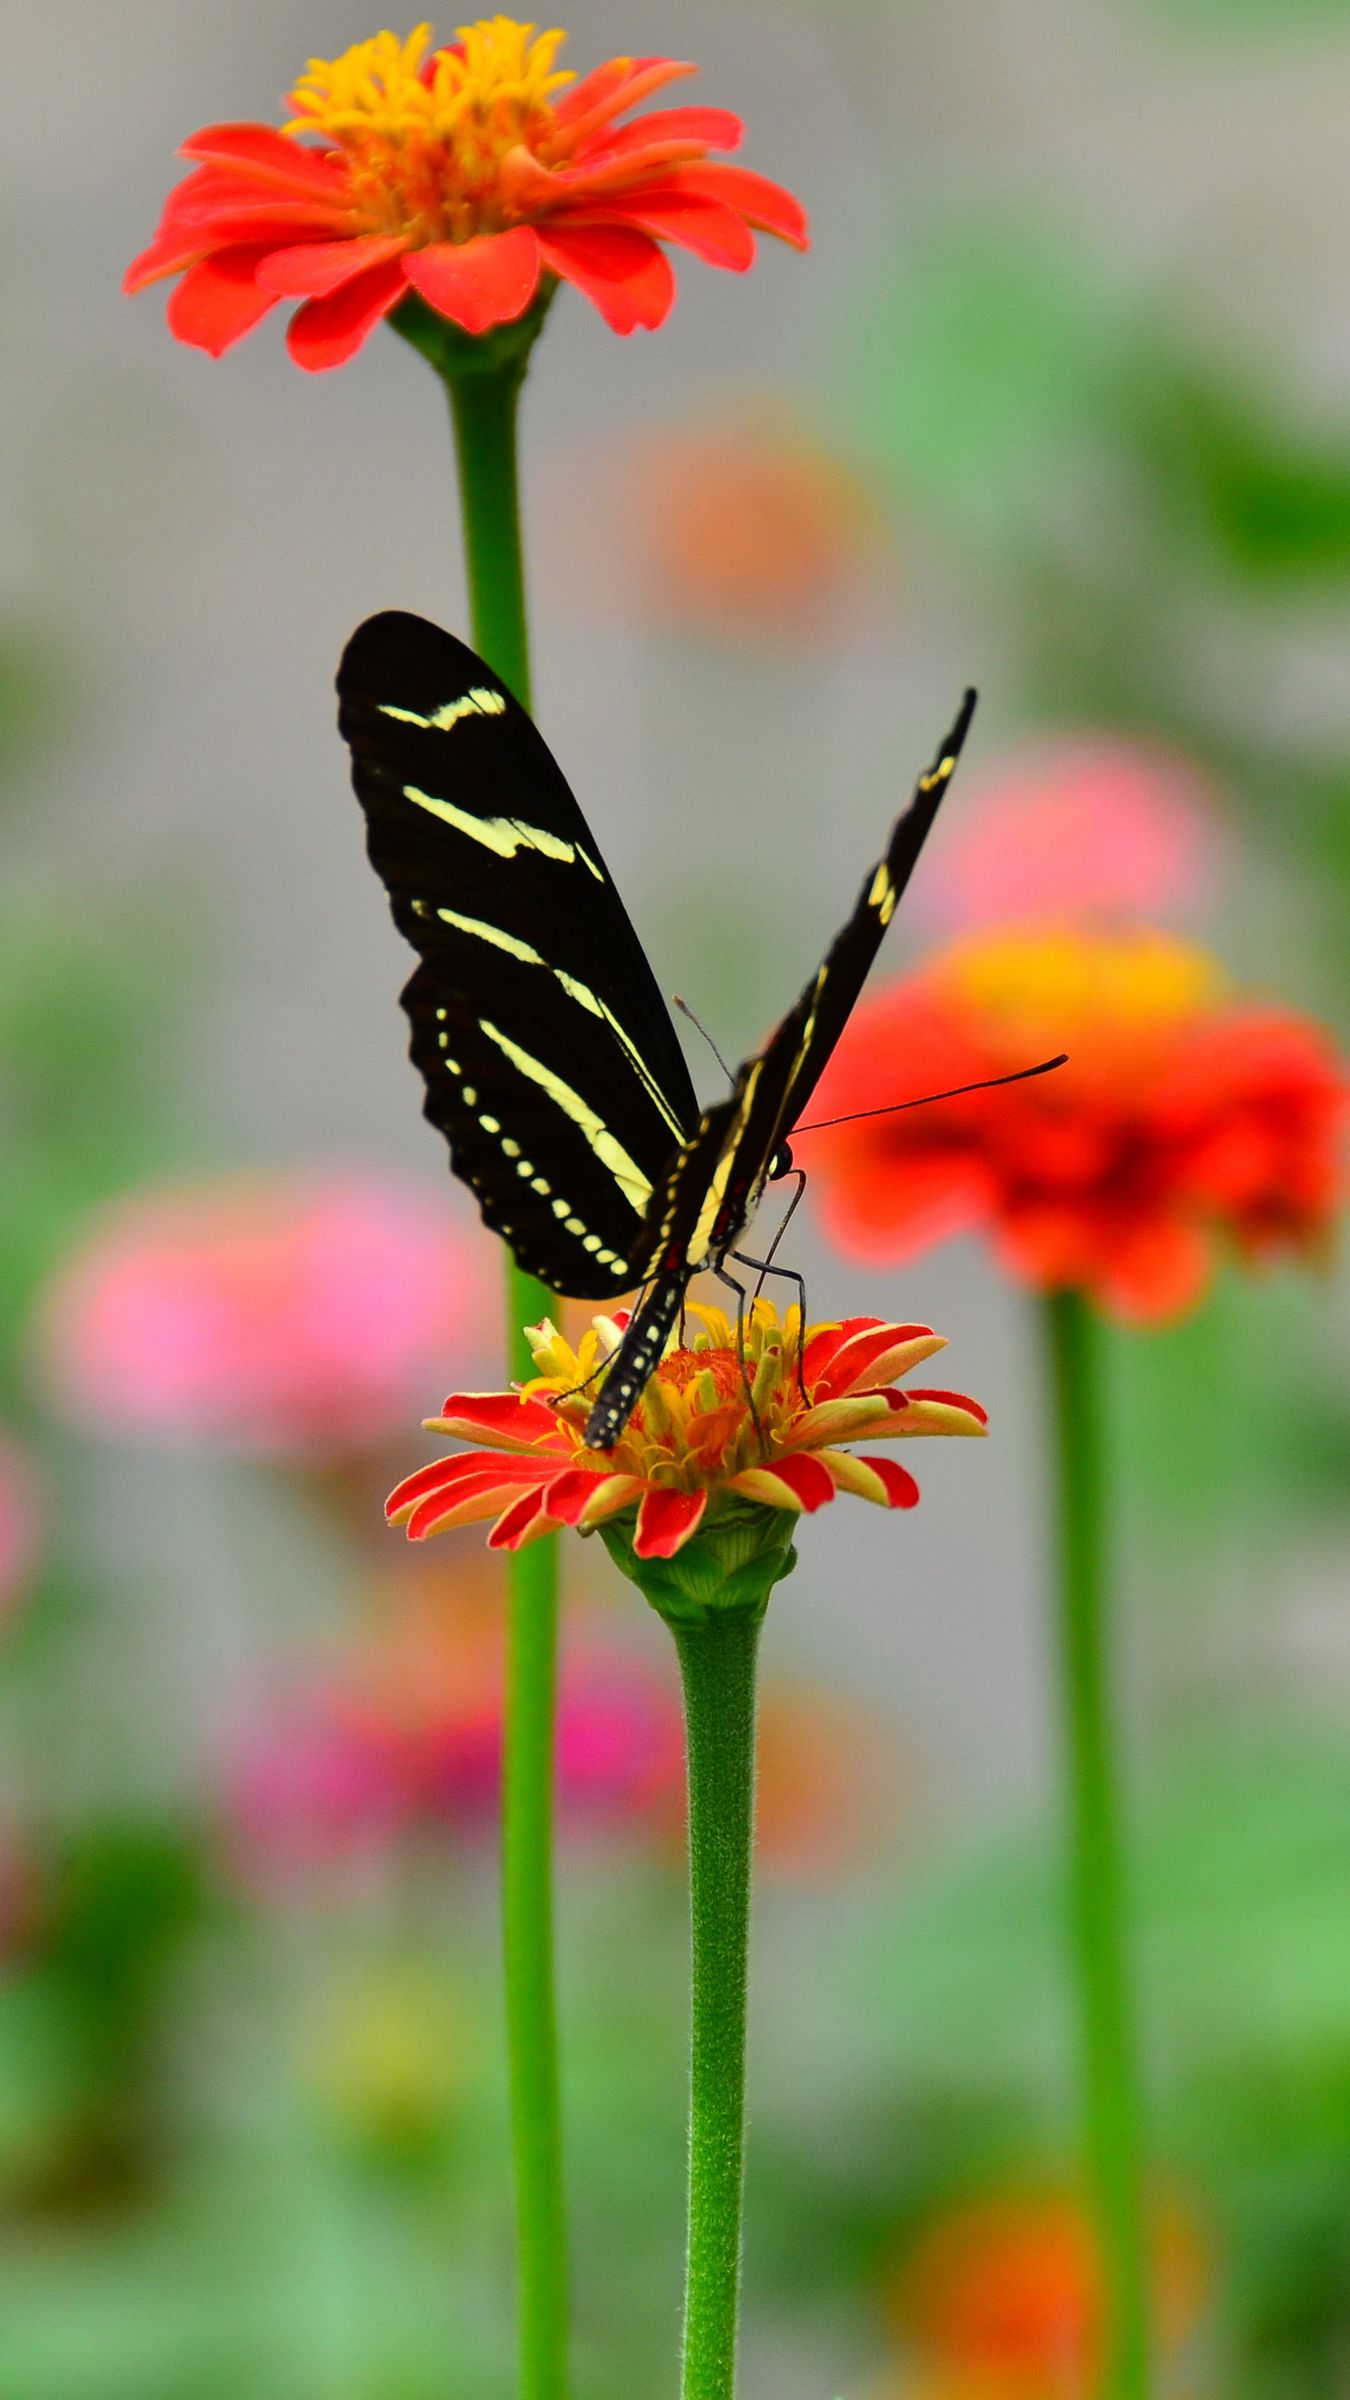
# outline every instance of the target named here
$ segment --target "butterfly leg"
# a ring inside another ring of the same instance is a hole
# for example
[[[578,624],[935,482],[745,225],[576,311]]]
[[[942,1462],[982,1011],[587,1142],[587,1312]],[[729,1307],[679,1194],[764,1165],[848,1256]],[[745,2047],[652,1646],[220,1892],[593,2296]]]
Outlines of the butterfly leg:
[[[746,1324],[749,1296],[745,1288],[726,1270],[725,1259],[728,1254],[724,1252],[717,1258],[713,1271],[717,1279],[737,1295],[737,1355],[748,1408],[761,1451],[764,1447],[763,1427],[756,1408],[746,1353]]]
[[[798,1272],[773,1264],[771,1254],[769,1259],[761,1261],[739,1252],[731,1252],[731,1256],[739,1263],[757,1271],[759,1279],[754,1296],[758,1298],[765,1279],[770,1276],[790,1281],[796,1288],[800,1317],[795,1365],[799,1391],[804,1407],[811,1405],[804,1381],[803,1370],[804,1341],[806,1320],[806,1290],[804,1277]]]

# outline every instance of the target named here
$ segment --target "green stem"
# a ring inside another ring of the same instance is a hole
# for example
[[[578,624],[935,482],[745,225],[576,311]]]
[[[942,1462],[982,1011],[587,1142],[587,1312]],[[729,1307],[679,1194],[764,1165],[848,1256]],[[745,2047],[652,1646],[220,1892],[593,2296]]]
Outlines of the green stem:
[[[713,1608],[695,1621],[671,1622],[683,1678],[687,1734],[692,1955],[692,2022],[687,2264],[682,2400],[734,2400],[741,2260],[746,2023],[754,1781],[756,1655],[762,1607]]]
[[[1080,1296],[1067,1291],[1047,1298],[1046,1318],[1059,1466],[1059,1637],[1066,1748],[1070,1916],[1079,2013],[1086,2156],[1092,2205],[1103,2268],[1105,2311],[1102,2400],[1148,2400],[1150,2325],[1142,2105],[1129,1964],[1117,1740],[1111,1702],[1106,1546],[1104,1410],[1097,1329]]]
[[[553,1942],[553,1756],[555,1735],[559,1561],[555,1536],[513,1555],[509,1561],[508,1648],[502,1807],[502,1867],[505,2007],[515,2174],[520,2400],[567,2400],[568,2299]],[[531,350],[547,306],[547,295],[528,319],[479,339],[469,338],[413,300],[399,310],[395,326],[435,367],[448,388],[455,440],[472,630],[475,645],[526,708],[531,700],[516,448],[518,402]],[[535,1371],[522,1328],[557,1309],[553,1294],[507,1259],[506,1308],[511,1371],[523,1379]]]

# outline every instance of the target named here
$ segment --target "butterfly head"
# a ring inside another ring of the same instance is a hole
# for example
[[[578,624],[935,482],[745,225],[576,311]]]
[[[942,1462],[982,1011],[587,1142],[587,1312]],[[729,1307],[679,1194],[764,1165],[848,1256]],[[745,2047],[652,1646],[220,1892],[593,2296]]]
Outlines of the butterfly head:
[[[769,1161],[765,1180],[775,1181],[795,1172],[795,1163],[790,1145],[786,1140],[782,1140],[777,1145]]]

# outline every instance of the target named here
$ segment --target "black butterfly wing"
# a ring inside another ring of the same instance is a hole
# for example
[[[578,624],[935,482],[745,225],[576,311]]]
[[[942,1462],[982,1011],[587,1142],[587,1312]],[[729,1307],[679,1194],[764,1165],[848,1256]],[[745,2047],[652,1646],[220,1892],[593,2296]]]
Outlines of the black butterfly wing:
[[[894,827],[886,853],[864,883],[857,905],[817,971],[758,1056],[741,1066],[731,1098],[709,1111],[669,1165],[648,1211],[648,1273],[669,1267],[680,1244],[690,1267],[737,1239],[757,1201],[776,1151],[790,1136],[839,1039],[936,816],[970,724],[977,696],[968,691],[953,727]]]
[[[426,1083],[425,1114],[450,1143],[454,1169],[475,1191],[484,1220],[507,1240],[520,1264],[570,1296],[612,1298],[639,1278],[634,1259],[652,1193],[699,1112],[686,1063],[651,969],[576,801],[534,723],[475,652],[424,619],[393,611],[368,619],[348,644],[339,673],[340,727],[352,750],[354,786],[366,816],[369,856],[386,887],[396,924],[422,960],[401,996],[412,1025],[411,1055]]]
[[[768,1139],[767,1163],[778,1143],[790,1137],[840,1038],[937,815],[973,719],[977,694],[967,689],[955,721],[927,771],[919,778],[908,806],[896,821],[886,852],[865,883],[852,916],[835,939],[820,969],[775,1031],[764,1053],[764,1073],[748,1137],[765,1138],[769,1109],[776,1104],[780,1113]]]
[[[792,1131],[842,1032],[941,804],[974,713],[975,693],[967,691],[956,722],[894,828],[887,850],[863,886],[857,905],[817,971],[761,1052],[740,1067],[731,1095],[710,1108],[676,1151],[652,1196],[642,1237],[634,1253],[639,1280],[651,1280],[651,1289],[634,1313],[587,1424],[585,1442],[596,1451],[612,1449],[653,1366],[691,1274],[735,1243],[757,1202],[776,1152]]]

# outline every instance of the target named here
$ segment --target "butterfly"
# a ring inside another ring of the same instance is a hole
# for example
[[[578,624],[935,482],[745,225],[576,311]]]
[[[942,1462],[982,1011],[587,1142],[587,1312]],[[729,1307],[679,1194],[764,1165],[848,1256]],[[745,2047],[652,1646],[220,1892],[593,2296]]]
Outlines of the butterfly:
[[[707,1266],[741,1290],[726,1269],[768,1183],[792,1172],[791,1136],[840,1036],[936,815],[973,716],[971,691],[820,967],[762,1048],[740,1067],[729,1096],[702,1110],[667,1006],[591,831],[536,725],[483,660],[463,643],[417,615],[389,611],[366,620],[349,641],[339,670],[340,728],[349,746],[370,858],[386,888],[395,922],[420,959],[400,998],[412,1026],[410,1054],[425,1083],[425,1115],[449,1143],[454,1172],[474,1191],[483,1220],[508,1243],[519,1265],[568,1297],[606,1300],[643,1286],[584,1432],[588,1448],[612,1449],[661,1354],[693,1273]]]

